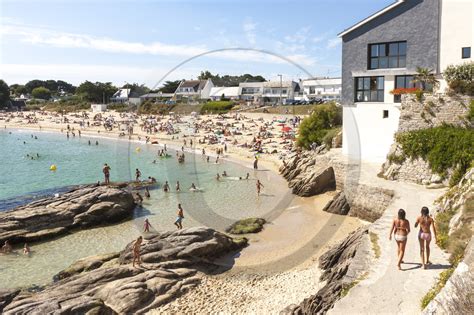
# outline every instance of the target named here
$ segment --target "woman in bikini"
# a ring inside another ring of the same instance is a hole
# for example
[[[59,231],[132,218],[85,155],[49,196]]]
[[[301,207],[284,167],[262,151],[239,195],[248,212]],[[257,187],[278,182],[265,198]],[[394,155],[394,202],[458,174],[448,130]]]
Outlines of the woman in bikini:
[[[430,265],[432,263],[429,261],[430,251],[430,243],[432,238],[431,235],[431,227],[433,227],[434,236],[437,243],[437,231],[435,226],[434,221],[429,214],[429,209],[426,207],[422,207],[421,212],[421,216],[418,217],[415,224],[415,229],[420,224],[420,228],[419,232],[418,237],[420,245],[420,255],[422,263],[423,268],[427,270],[427,265]]]
[[[132,249],[133,253],[133,259],[132,266],[135,267],[135,262],[137,262],[137,265],[140,266],[141,264],[140,249],[142,242],[142,236],[139,236],[135,242]]]
[[[403,263],[403,257],[404,257],[407,240],[407,237],[410,232],[410,225],[408,220],[406,220],[406,213],[404,209],[399,209],[398,214],[398,218],[393,221],[392,227],[390,232],[389,239],[391,241],[393,233],[395,240],[397,243],[397,247],[398,259],[397,266],[400,271],[401,269],[401,263]]]

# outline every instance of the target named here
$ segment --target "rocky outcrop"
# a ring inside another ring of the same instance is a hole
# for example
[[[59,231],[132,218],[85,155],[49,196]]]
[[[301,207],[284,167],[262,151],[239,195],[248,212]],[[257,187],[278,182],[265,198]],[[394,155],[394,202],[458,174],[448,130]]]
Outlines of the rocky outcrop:
[[[466,249],[464,258],[458,265],[445,285],[432,301],[426,306],[422,313],[424,315],[447,314],[472,314],[474,307],[474,298],[473,294],[474,282],[474,239],[471,239],[467,248]]]
[[[226,229],[227,234],[228,233],[235,234],[241,234],[256,233],[260,232],[263,228],[263,227],[266,222],[266,220],[262,218],[248,218],[246,219],[238,220]]]
[[[169,232],[154,236],[144,240],[141,248],[142,266],[138,267],[131,267],[133,242],[127,245],[125,249],[117,255],[104,256],[88,259],[73,265],[68,272],[62,274],[62,280],[47,286],[41,291],[37,293],[22,292],[14,297],[10,302],[5,303],[4,314],[17,314],[26,313],[45,314],[49,313],[74,314],[142,314],[174,299],[199,283],[200,277],[198,271],[213,272],[220,271],[220,267],[213,264],[213,259],[238,249],[243,246],[245,242],[237,243],[231,238],[210,228],[191,228],[173,232]],[[82,266],[90,266],[87,270]]]
[[[103,186],[90,185],[80,187],[58,196],[41,199],[5,212],[0,212],[0,243],[8,240],[13,243],[42,240],[66,233],[72,229],[89,227],[117,222],[131,216],[136,205],[132,193],[125,189]]]
[[[5,307],[20,293],[20,290],[18,289],[0,289],[0,312],[2,312]]]
[[[347,274],[352,273],[352,269],[363,270],[355,261],[356,255],[368,232],[367,228],[360,228],[352,233],[340,243],[322,255],[319,260],[319,267],[324,271],[319,280],[326,281],[326,285],[319,290],[316,294],[304,300],[301,304],[288,306],[282,313],[285,314],[324,314],[333,307],[334,303],[340,298],[342,291],[347,285],[348,281],[352,281],[353,276],[347,280]]]
[[[333,168],[331,167],[321,169],[316,169],[310,172],[308,172],[303,176],[289,182],[289,187],[292,188],[292,193],[303,197],[307,197],[317,195],[325,192],[336,189],[336,182]]]
[[[340,192],[335,195],[333,199],[327,203],[323,209],[323,211],[341,215],[346,215],[348,214],[350,210],[350,206],[345,196],[344,192]]]

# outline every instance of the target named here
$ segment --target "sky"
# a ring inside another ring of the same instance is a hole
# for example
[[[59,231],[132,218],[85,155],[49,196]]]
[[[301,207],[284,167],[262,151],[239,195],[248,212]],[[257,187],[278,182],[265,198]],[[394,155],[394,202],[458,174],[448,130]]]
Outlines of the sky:
[[[97,0],[93,1],[47,0],[36,1],[12,0],[0,0],[0,78],[11,84],[23,84],[33,79],[46,79],[63,80],[77,85],[86,80],[92,81],[111,82],[118,86],[134,82],[153,88],[166,80],[195,79],[203,69],[213,73],[235,75],[247,73],[264,76],[268,80],[276,80],[280,73],[284,81],[317,76],[339,77],[341,69],[341,42],[337,34],[393,2],[395,0],[314,0],[310,1],[292,0],[241,0],[157,1],[143,0],[125,1]]]

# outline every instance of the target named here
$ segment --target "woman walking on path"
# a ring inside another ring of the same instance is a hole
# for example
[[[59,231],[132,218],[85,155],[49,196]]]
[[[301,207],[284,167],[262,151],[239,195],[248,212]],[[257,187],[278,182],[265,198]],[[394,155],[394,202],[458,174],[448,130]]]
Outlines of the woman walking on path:
[[[401,264],[403,261],[407,241],[407,237],[410,232],[410,225],[408,220],[406,220],[406,213],[403,209],[399,209],[398,214],[398,218],[393,220],[393,222],[388,240],[392,240],[392,233],[397,243],[397,247],[398,259],[397,266],[400,271],[401,269]]]
[[[430,251],[430,243],[432,238],[431,235],[431,228],[432,226],[436,242],[438,241],[437,236],[437,231],[434,222],[432,218],[429,214],[429,209],[426,207],[422,207],[421,212],[421,216],[418,217],[415,224],[415,229],[419,224],[420,226],[418,237],[420,245],[420,254],[423,268],[427,270],[427,265],[430,265],[432,263],[429,261]]]

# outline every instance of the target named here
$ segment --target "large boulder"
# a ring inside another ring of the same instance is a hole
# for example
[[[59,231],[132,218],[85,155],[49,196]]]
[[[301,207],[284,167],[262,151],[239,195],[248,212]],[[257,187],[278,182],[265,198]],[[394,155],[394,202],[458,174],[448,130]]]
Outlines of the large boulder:
[[[47,286],[41,291],[36,293],[22,292],[3,300],[0,292],[0,305],[5,304],[3,314],[22,314],[26,313],[45,314],[141,314],[170,301],[183,294],[201,281],[198,270],[207,272],[223,270],[231,266],[218,266],[212,263],[214,259],[237,250],[244,245],[221,233],[209,228],[192,228],[156,235],[144,240],[141,248],[142,266],[132,267],[132,241],[121,253],[86,259],[74,264],[56,279],[62,279]]]
[[[323,209],[323,211],[341,215],[346,215],[348,214],[350,210],[350,206],[347,200],[343,191],[340,191],[342,192],[337,193],[332,200],[327,203]]]
[[[304,177],[300,177],[288,183],[293,193],[299,196],[306,197],[312,196],[323,193],[327,191],[336,189],[336,181],[333,167],[326,167],[328,168],[317,169],[311,172],[307,172]]]
[[[13,243],[42,240],[63,234],[72,229],[96,226],[97,225],[114,223],[132,216],[136,205],[132,193],[125,189],[106,186],[83,186],[72,190],[57,197],[53,196],[32,202],[5,212],[0,212],[0,243],[8,240]]]

